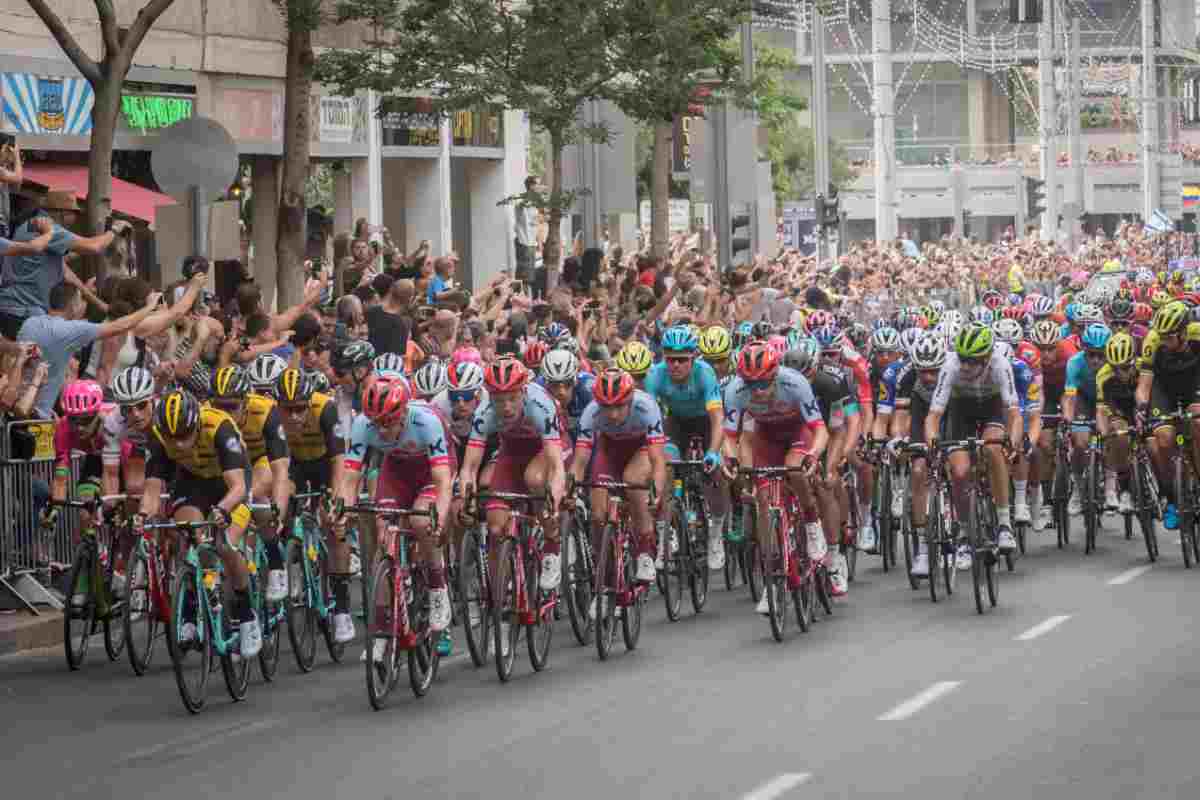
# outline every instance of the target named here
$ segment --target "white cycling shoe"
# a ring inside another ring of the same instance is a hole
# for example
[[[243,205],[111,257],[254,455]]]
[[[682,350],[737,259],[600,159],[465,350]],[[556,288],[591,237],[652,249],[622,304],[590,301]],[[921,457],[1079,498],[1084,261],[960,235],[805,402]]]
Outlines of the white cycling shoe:
[[[539,586],[542,591],[547,592],[551,592],[559,586],[561,579],[561,558],[559,554],[547,554],[543,556],[541,575],[539,581]]]
[[[1013,521],[1016,523],[1030,523],[1032,520],[1032,515],[1030,505],[1026,503],[1015,503],[1013,507]]]
[[[344,644],[352,641],[355,637],[355,628],[352,616],[348,613],[336,613],[333,617],[334,641],[339,644]]]
[[[911,573],[914,577],[923,578],[929,576],[929,561],[928,554],[924,549],[914,557]]]
[[[643,553],[637,557],[637,565],[636,580],[648,583],[654,581],[657,573],[653,559],[647,554]]]
[[[266,600],[272,603],[278,603],[287,597],[287,590],[288,586],[287,573],[282,569],[269,570],[267,583]]]
[[[450,626],[451,620],[451,607],[448,587],[430,589],[429,596],[430,630],[434,632],[441,632]]]
[[[722,531],[718,529],[714,531],[710,529],[708,540],[708,566],[711,571],[720,570],[724,568],[726,555],[724,548],[724,544]]]
[[[240,623],[239,632],[240,653],[243,658],[252,658],[258,655],[262,647],[262,634],[260,626],[256,618],[251,620]]]

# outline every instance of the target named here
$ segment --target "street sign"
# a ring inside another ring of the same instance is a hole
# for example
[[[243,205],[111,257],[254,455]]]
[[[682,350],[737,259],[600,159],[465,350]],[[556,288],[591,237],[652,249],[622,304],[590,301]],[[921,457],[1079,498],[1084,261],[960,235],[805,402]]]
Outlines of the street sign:
[[[209,202],[224,194],[235,179],[238,168],[238,152],[232,136],[220,123],[205,117],[193,116],[163,130],[155,142],[151,151],[151,166],[153,175],[161,190],[183,203],[190,202],[193,187],[198,188],[203,202]]]
[[[1081,216],[1083,212],[1081,204],[1074,202],[1066,202],[1061,208],[1060,212],[1064,219],[1072,220],[1077,219]]]

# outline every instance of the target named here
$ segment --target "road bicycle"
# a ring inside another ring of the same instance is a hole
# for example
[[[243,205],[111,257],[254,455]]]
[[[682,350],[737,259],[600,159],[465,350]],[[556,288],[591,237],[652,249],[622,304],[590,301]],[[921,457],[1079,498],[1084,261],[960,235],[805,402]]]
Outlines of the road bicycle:
[[[903,474],[894,456],[883,446],[888,440],[870,437],[864,456],[875,463],[876,469],[870,509],[870,515],[878,537],[877,553],[881,556],[884,573],[888,572],[897,565],[897,546],[901,527],[895,498],[902,497],[906,486],[907,476]]]
[[[937,603],[940,579],[942,590],[947,597],[952,596],[957,584],[957,570],[956,547],[958,542],[957,525],[953,520],[952,497],[948,474],[935,463],[929,469],[928,488],[928,502],[924,535],[928,566],[928,588],[931,601]],[[905,445],[905,451],[913,458],[928,458],[928,447],[920,442]],[[911,497],[908,502],[911,509]]]
[[[1042,415],[1043,425],[1054,428],[1054,469],[1051,492],[1052,514],[1056,531],[1057,546],[1060,550],[1070,544],[1071,517],[1069,513],[1069,501],[1072,490],[1071,462],[1070,458],[1069,435],[1070,422],[1059,415]]]
[[[965,542],[971,552],[973,585],[977,614],[983,614],[988,606],[995,607],[998,601],[997,550],[995,544],[997,525],[995,505],[992,501],[985,461],[978,456],[984,446],[999,446],[979,438],[973,437],[968,439],[938,442],[938,458],[934,473],[948,472],[948,456],[955,451],[966,451],[970,459],[970,478],[963,490],[967,493],[967,520],[960,519],[955,504],[951,502],[951,533],[957,538],[956,531],[965,535]],[[949,481],[949,474],[938,479]]]
[[[841,535],[838,547],[846,561],[848,582],[855,581],[858,553],[857,538],[862,522],[859,492],[859,477],[857,468],[846,459],[840,467],[842,486],[847,498],[847,519]]]
[[[281,560],[284,555],[284,543],[278,540],[272,545],[264,541],[253,518],[239,550],[246,563],[250,584],[249,593],[252,608],[261,627],[262,643],[258,656],[260,671],[264,679],[269,682],[273,680],[277,670],[282,637],[281,626],[288,616],[289,608],[286,594],[284,602],[276,602],[267,600],[265,584],[269,571],[268,549],[273,546],[279,550]],[[278,509],[273,501],[268,503],[248,503],[248,508],[253,512],[269,512],[271,520],[268,524],[278,531]]]
[[[369,702],[376,711],[384,709],[392,691],[399,682],[401,653],[406,653],[410,687],[416,697],[427,695],[438,671],[440,659],[436,644],[440,636],[431,630],[429,609],[430,589],[425,568],[412,568],[413,530],[399,527],[398,520],[421,516],[430,520],[430,529],[436,531],[438,527],[437,510],[401,509],[390,503],[361,503],[344,507],[339,500],[335,505],[334,516],[339,517],[346,513],[372,514],[389,522],[379,532],[380,556],[374,568],[370,585],[370,601],[367,608],[366,685]]]
[[[1189,411],[1180,404],[1175,413],[1157,419],[1159,423],[1172,425],[1175,431],[1175,447],[1171,459],[1171,477],[1175,490],[1179,534],[1185,567],[1190,569],[1194,563],[1200,563],[1200,484],[1197,480],[1197,467],[1194,458],[1191,424],[1193,420],[1200,419],[1200,415]]]
[[[1083,511],[1085,535],[1085,554],[1092,554],[1096,548],[1096,541],[1106,507],[1104,484],[1105,478],[1104,441],[1110,437],[1100,434],[1094,420],[1084,422],[1088,427],[1088,443],[1084,451],[1085,466],[1082,479],[1078,486]]]
[[[486,524],[480,521],[466,525],[461,543],[458,570],[460,615],[472,662],[477,667],[483,666],[488,659],[491,647],[491,569],[488,556],[488,541]]]
[[[144,529],[134,542],[127,569],[126,597],[123,606],[123,626],[125,645],[133,672],[139,676],[144,675],[151,662],[157,641],[165,632],[171,618],[170,588],[174,580],[175,559],[164,559],[157,537]],[[127,494],[106,495],[100,498],[102,503],[124,503],[131,497]],[[133,533],[133,515],[125,515],[119,523]],[[163,493],[162,500],[169,500],[169,495]]]
[[[289,637],[297,665],[302,672],[311,672],[315,662],[318,629],[323,636],[329,656],[334,663],[342,663],[347,645],[335,642],[333,626],[335,603],[329,571],[329,551],[320,524],[317,506],[326,493],[321,491],[309,491],[292,494],[287,516],[292,525],[285,545],[284,562],[288,578],[288,593],[285,610]]]
[[[734,553],[737,559],[737,568],[742,580],[746,585],[752,602],[757,603],[761,595],[762,585],[761,562],[757,537],[755,536],[757,512],[753,496],[748,487],[742,487],[736,481],[733,489],[734,495],[729,525],[726,536],[726,586],[733,589],[732,580],[729,576],[730,564],[730,542],[734,543]],[[736,516],[736,529],[733,521]]]
[[[703,458],[702,439],[693,436],[689,444],[686,460],[667,462],[674,476],[674,494],[672,500],[672,525],[675,535],[669,543],[659,545],[664,548],[663,567],[658,573],[658,584],[664,598],[668,619],[673,622],[680,618],[683,586],[688,586],[694,613],[700,613],[708,598],[709,580],[707,532],[709,515],[708,505],[703,490],[703,482],[707,480]]]
[[[531,665],[536,672],[547,667],[559,589],[544,590],[540,586],[544,537],[542,522],[533,512],[533,505],[545,500],[541,494],[484,491],[475,496],[476,505],[493,499],[508,504],[510,511],[507,530],[496,546],[491,606],[494,662],[501,682],[510,680],[514,668],[516,647],[523,628]]]
[[[606,660],[611,653],[615,642],[616,619],[619,608],[623,638],[627,651],[637,648],[641,632],[643,611],[650,585],[637,580],[635,559],[632,552],[631,523],[625,506],[628,501],[624,494],[629,491],[649,491],[648,506],[653,510],[657,504],[656,490],[652,481],[643,485],[606,481],[596,481],[577,484],[582,488],[602,489],[608,492],[608,511],[596,553],[594,603],[596,607],[595,622],[595,640],[599,659]]]
[[[51,500],[51,506],[89,511],[97,520],[97,524],[82,531],[68,575],[67,590],[63,611],[64,635],[64,650],[69,669],[74,672],[82,666],[92,636],[102,627],[106,653],[110,661],[116,661],[123,653],[125,646],[123,622],[124,602],[114,596],[113,582],[116,559],[114,553],[119,536],[117,526],[100,518],[101,507],[97,498],[83,499]]]
[[[574,636],[579,645],[586,646],[591,643],[595,634],[595,625],[589,614],[594,588],[594,554],[590,539],[591,525],[587,507],[583,498],[575,495],[571,509],[563,516],[564,528],[562,534],[563,566],[563,582],[561,593],[566,602],[569,619]]]
[[[1131,434],[1131,464],[1130,479],[1132,504],[1131,513],[1125,514],[1126,534],[1127,540],[1132,534],[1132,518],[1136,517],[1141,530],[1149,559],[1152,564],[1158,559],[1159,551],[1154,521],[1161,518],[1161,507],[1159,486],[1153,469],[1151,465],[1149,451],[1145,438]]]

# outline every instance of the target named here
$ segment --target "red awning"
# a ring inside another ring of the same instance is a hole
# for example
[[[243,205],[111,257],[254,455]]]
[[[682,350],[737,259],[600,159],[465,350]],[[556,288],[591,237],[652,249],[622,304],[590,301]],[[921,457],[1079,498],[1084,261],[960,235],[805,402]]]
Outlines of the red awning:
[[[113,210],[121,215],[138,219],[153,225],[155,214],[157,206],[177,204],[173,198],[114,177],[111,197]],[[87,195],[88,177],[88,167],[79,165],[49,164],[35,162],[23,164],[24,182],[37,184],[49,190],[72,190],[81,204]]]

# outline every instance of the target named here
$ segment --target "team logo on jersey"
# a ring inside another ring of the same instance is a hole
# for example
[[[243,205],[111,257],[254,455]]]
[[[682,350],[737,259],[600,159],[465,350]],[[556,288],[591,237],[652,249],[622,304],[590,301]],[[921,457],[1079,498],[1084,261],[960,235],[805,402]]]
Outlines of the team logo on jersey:
[[[240,440],[236,438],[229,438],[226,443],[226,449],[231,453],[238,453],[242,452],[242,446]]]
[[[429,448],[432,455],[444,454],[446,451],[446,447],[444,442],[444,438],[438,438],[437,440],[431,443]]]
[[[1040,395],[1040,387],[1036,382],[1032,382],[1029,386],[1027,392],[1027,398],[1031,401],[1035,401],[1039,399]]]

